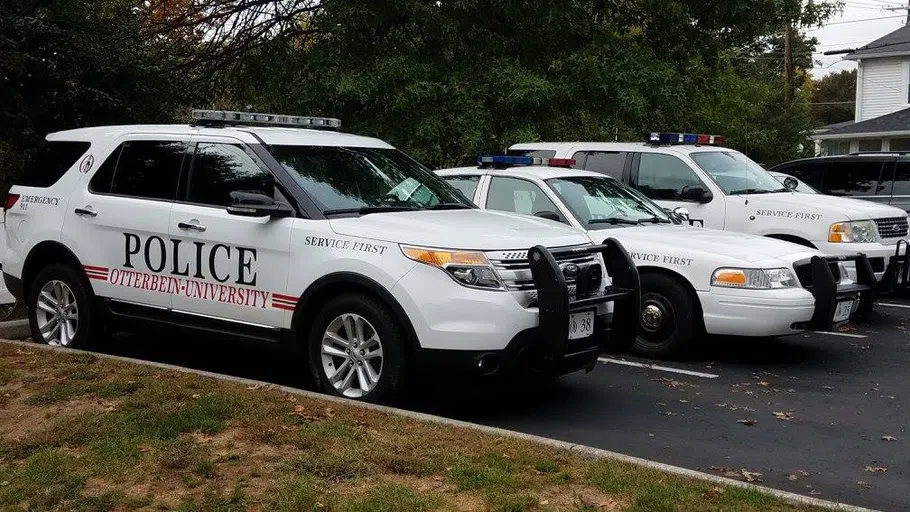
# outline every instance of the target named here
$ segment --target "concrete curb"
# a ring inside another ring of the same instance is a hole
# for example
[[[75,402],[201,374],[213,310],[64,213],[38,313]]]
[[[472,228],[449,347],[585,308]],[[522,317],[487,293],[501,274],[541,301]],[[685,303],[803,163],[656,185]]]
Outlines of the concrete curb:
[[[812,506],[833,510],[855,512],[878,512],[871,509],[815,498],[732,479],[601,449],[504,429],[455,420],[433,415],[386,406],[364,403],[305,390],[249,379],[151,361],[142,360],[107,354],[45,345],[30,342],[7,340],[0,340],[1,343],[26,347],[30,349],[52,350],[70,353],[87,353],[102,358],[143,365],[198,375],[253,386],[267,387],[288,393],[407,417],[422,421],[475,430],[497,436],[526,440],[551,447],[576,453],[586,458],[616,460],[677,475],[683,477],[725,486],[749,489],[778,498],[791,504]]]
[[[0,322],[0,338],[12,339],[13,340],[24,339],[32,335],[31,334],[28,319],[20,319],[3,322]]]

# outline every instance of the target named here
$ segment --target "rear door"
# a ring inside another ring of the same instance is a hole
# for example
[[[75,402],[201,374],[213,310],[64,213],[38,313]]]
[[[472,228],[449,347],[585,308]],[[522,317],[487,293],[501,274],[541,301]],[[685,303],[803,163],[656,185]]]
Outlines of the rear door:
[[[206,317],[271,327],[289,327],[293,306],[272,299],[284,297],[287,286],[291,228],[294,218],[247,217],[227,213],[231,191],[261,192],[287,203],[264,163],[247,147],[238,140],[227,137],[208,136],[194,140],[190,151],[192,158],[181,180],[179,198],[172,211],[169,229],[173,250],[171,274],[178,283],[179,290],[173,301],[174,310]]]
[[[186,155],[189,137],[141,134],[123,137],[102,163],[77,190],[69,204],[62,234],[63,243],[71,248],[83,265],[97,295],[154,307],[169,308],[174,287],[167,276],[169,269],[168,219],[177,191],[178,177]]]

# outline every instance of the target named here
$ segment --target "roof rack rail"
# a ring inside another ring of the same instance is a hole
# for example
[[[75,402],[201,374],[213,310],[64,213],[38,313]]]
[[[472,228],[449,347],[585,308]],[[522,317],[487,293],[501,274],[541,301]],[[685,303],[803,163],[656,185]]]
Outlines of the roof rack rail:
[[[254,113],[230,111],[210,110],[197,110],[192,110],[192,125],[215,127],[226,126],[252,125],[263,126],[275,126],[330,130],[340,130],[341,120],[334,118]]]
[[[847,155],[880,155],[885,154],[883,155],[892,154],[910,154],[910,151],[887,151],[862,151],[852,152]]]

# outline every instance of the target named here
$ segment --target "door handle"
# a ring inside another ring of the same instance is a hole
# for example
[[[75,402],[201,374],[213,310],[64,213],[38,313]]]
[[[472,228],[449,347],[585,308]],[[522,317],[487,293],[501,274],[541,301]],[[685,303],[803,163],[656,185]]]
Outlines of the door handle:
[[[97,216],[97,212],[92,209],[84,208],[76,208],[74,211],[75,214],[80,216],[95,217]]]
[[[178,224],[178,228],[186,230],[190,230],[199,232],[203,232],[207,229],[204,225],[192,223],[180,222]]]

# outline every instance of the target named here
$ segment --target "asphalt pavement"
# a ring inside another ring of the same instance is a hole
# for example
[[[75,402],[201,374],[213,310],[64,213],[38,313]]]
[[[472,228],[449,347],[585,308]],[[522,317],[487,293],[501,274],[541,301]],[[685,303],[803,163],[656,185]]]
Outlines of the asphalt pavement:
[[[882,299],[870,324],[851,325],[835,333],[810,333],[775,339],[705,338],[695,358],[682,362],[658,362],[629,357],[605,358],[592,373],[571,375],[550,383],[501,382],[428,376],[419,393],[401,405],[416,410],[596,447],[737,479],[752,478],[769,487],[876,509],[910,511],[910,394],[905,392],[910,361],[910,300]],[[281,347],[234,343],[190,336],[118,335],[101,351],[300,387],[309,386],[303,370]]]

